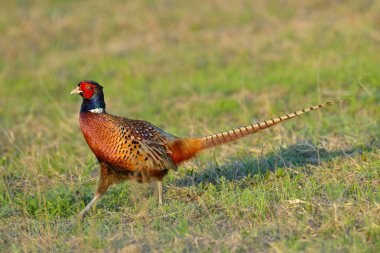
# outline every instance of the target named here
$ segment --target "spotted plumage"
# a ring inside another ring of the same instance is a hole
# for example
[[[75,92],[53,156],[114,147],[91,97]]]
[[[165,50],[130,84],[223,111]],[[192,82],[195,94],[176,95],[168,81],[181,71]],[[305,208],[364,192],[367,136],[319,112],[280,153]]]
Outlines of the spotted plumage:
[[[89,112],[80,114],[80,125],[84,136],[88,144],[100,162],[105,162],[115,173],[132,172],[139,172],[139,182],[148,182],[154,179],[161,180],[166,173],[168,169],[177,169],[176,165],[170,157],[171,150],[166,145],[175,139],[172,135],[166,134],[158,128],[145,121],[135,120],[130,120],[105,113],[98,114]],[[153,178],[149,175],[154,174]]]
[[[127,180],[134,180],[142,183],[144,182],[157,181],[158,189],[159,203],[162,204],[162,180],[169,170],[176,170],[179,164],[193,157],[202,150],[227,143],[275,125],[281,122],[298,116],[306,112],[334,104],[339,102],[334,101],[307,108],[299,111],[259,123],[249,125],[223,132],[199,138],[179,138],[169,134],[148,122],[141,120],[133,120],[112,115],[107,113],[104,100],[103,87],[93,81],[81,81],[71,94],[80,94],[83,98],[79,118],[81,130],[88,145],[98,159],[100,166],[100,177],[98,187],[94,198],[78,216],[82,217],[107,190],[110,185]]]

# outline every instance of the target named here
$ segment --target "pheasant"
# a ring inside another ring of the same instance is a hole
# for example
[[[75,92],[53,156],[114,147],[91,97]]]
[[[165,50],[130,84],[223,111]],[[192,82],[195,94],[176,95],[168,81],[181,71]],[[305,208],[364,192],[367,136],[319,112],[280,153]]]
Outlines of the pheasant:
[[[100,165],[100,176],[95,196],[89,204],[79,213],[78,218],[82,217],[89,211],[112,184],[128,180],[134,180],[141,183],[157,181],[159,205],[163,203],[163,187],[162,180],[169,170],[176,170],[179,164],[194,157],[198,152],[212,147],[224,144],[257,132],[310,111],[334,104],[340,101],[332,101],[314,106],[259,123],[252,124],[227,131],[198,138],[180,138],[165,132],[158,127],[146,121],[129,119],[116,116],[107,113],[104,98],[103,87],[95,81],[86,80],[80,82],[77,88],[71,91],[71,94],[79,94],[83,99],[80,111],[79,121],[81,130],[88,145],[95,155]]]

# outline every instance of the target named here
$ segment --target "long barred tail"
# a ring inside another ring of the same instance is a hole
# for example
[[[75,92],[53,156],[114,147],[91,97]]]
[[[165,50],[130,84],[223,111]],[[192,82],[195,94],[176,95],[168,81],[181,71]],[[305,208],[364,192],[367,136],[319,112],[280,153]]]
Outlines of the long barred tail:
[[[348,99],[340,101],[332,101],[314,106],[297,111],[286,115],[258,123],[245,126],[241,127],[228,131],[222,132],[215,134],[206,136],[201,138],[201,149],[205,149],[209,148],[239,139],[251,134],[255,133],[259,131],[273,126],[279,123],[296,117],[307,112],[322,108],[328,106],[335,104],[346,102],[348,101]]]

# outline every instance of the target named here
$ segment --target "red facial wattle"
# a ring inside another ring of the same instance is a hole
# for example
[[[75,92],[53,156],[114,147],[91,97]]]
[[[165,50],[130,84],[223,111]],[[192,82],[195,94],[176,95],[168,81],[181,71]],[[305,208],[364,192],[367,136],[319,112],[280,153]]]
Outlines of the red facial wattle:
[[[83,93],[83,97],[87,99],[89,99],[93,96],[96,86],[90,83],[86,82],[82,82],[80,85],[80,89]]]

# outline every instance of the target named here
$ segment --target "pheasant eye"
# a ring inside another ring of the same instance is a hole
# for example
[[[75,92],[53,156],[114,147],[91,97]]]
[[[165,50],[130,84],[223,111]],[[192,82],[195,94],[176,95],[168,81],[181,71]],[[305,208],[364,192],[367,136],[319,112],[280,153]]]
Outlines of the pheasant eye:
[[[89,90],[91,89],[91,86],[90,85],[86,85],[86,89]]]

